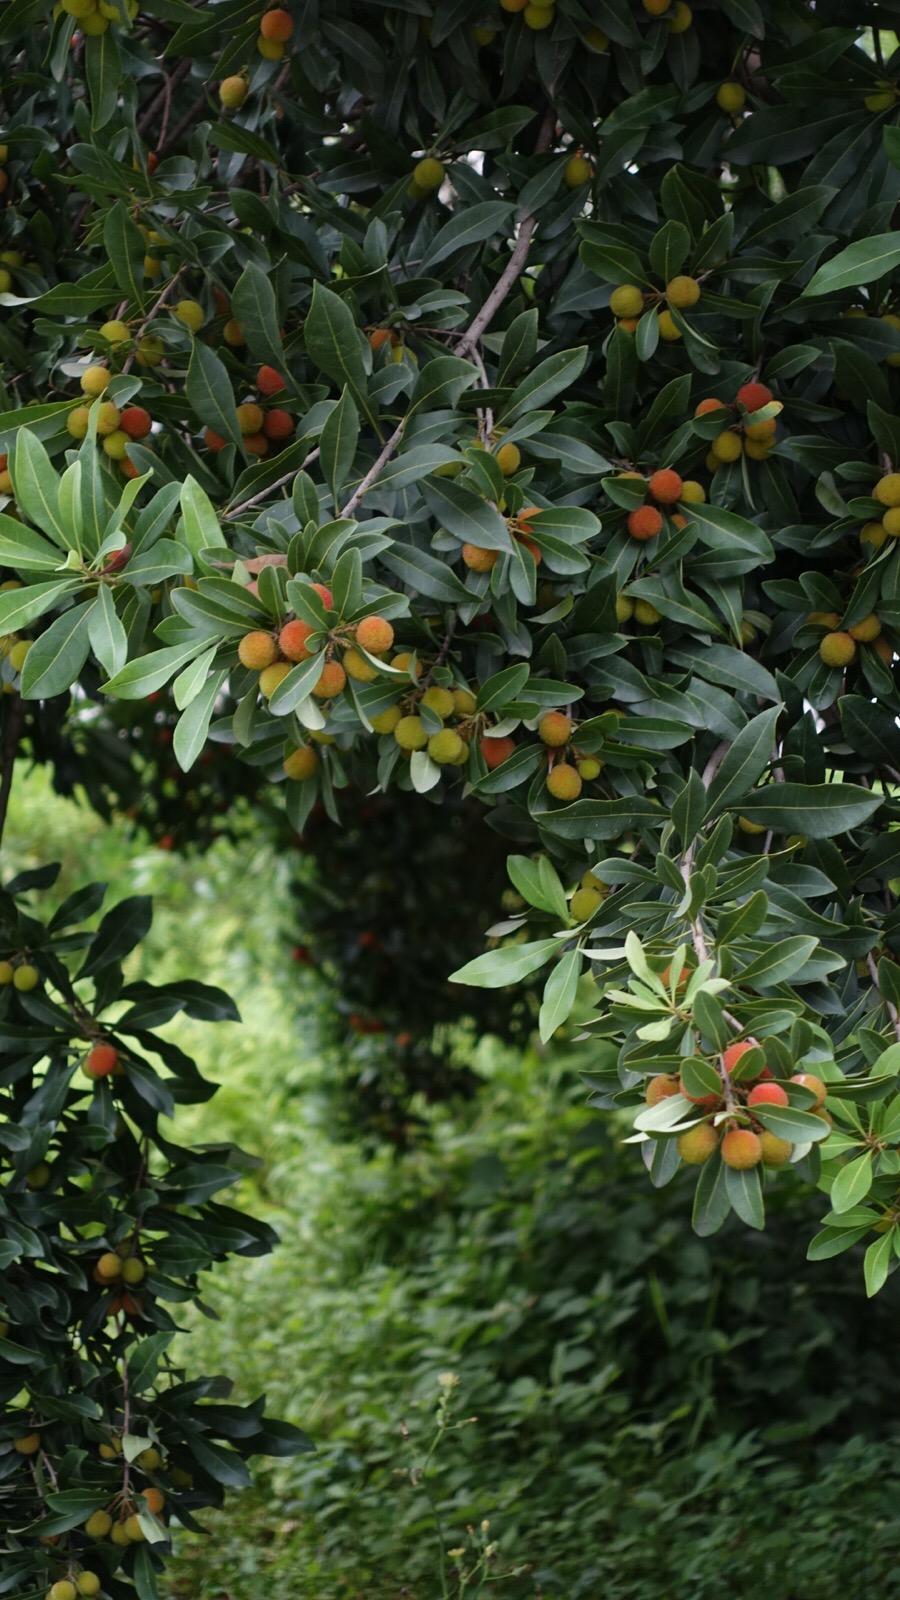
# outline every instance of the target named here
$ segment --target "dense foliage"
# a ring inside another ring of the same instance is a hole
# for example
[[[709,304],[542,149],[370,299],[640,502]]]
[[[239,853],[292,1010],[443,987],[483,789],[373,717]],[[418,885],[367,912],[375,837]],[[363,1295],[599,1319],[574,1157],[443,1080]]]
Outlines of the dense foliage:
[[[862,1242],[870,1295],[900,1264],[900,911],[896,905],[900,531],[898,232],[891,229],[900,190],[898,0],[672,0],[505,0],[276,8],[239,0],[196,8],[181,0],[11,0],[0,19],[0,349],[5,367],[0,470],[1,819],[17,749],[60,764],[65,787],[82,771],[98,805],[111,808],[129,758],[158,793],[157,817],[192,811],[199,825],[156,828],[161,843],[202,831],[260,777],[280,786],[290,828],[301,833],[318,801],[336,825],[346,789],[477,801],[511,853],[508,871],[528,909],[488,931],[501,944],[461,967],[460,980],[493,990],[541,974],[540,1037],[585,1019],[594,1104],[627,1111],[654,1184],[697,1164],[695,1227],[711,1234],[733,1213],[761,1229],[766,1185],[789,1198],[793,1166],[824,1190],[829,1208],[809,1253],[822,1261]],[[8,910],[11,1080],[4,1090],[17,1206],[32,1146],[58,1136],[45,1104],[73,1036],[59,986],[76,980],[29,909]],[[139,1137],[195,1081],[179,1055],[150,1072],[128,1043],[122,1111],[135,1146],[122,1171],[123,1199],[145,1181]],[[16,1259],[39,1245],[77,1285],[84,1242],[59,1236],[55,1194],[35,1189]],[[82,1359],[54,1370],[78,1419],[87,1418],[93,1378]],[[73,1123],[100,1160],[111,1123],[101,1089]],[[94,1464],[63,1429],[53,1468],[93,1485]],[[65,1342],[95,1337],[76,1294],[58,1305]],[[42,1581],[62,1549],[14,1546],[20,1571]],[[185,791],[169,772],[203,763],[212,742],[221,763]],[[41,1522],[53,1479],[36,1472],[25,1526]],[[46,1383],[25,1393],[35,1423],[52,1421]],[[113,981],[88,1003],[91,1018],[121,995]],[[153,1562],[142,1555],[133,1575],[147,1600]],[[129,1361],[142,1342],[127,1328],[114,1359]],[[466,894],[466,856],[445,900]]]

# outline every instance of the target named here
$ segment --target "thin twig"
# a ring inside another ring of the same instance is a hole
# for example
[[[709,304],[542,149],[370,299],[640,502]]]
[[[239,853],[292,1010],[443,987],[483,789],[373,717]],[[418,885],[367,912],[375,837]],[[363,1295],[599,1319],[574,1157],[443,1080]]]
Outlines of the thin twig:
[[[339,513],[341,518],[352,516],[364,494],[373,483],[396,449],[403,437],[406,419],[404,418],[387,441],[375,463],[366,474],[349,500]]]
[[[137,125],[139,133],[143,139],[150,130],[155,116],[161,105],[166,104],[171,100],[172,91],[188,74],[193,63],[191,57],[185,57],[166,78],[164,84],[151,98],[141,115]]]
[[[302,464],[251,497],[225,513],[222,520],[227,521],[233,520],[239,513],[257,504],[270,495],[277,489],[284,487],[294,479],[298,473],[319,456],[320,452],[318,447],[307,456]]]
[[[880,988],[877,964],[872,953],[868,952],[866,958],[868,968],[874,988],[886,1010],[898,1041],[900,1041],[900,1015],[892,1002],[883,995]]]
[[[140,325],[133,337],[134,342],[132,350],[127,357],[123,365],[122,372],[123,377],[129,372],[136,355],[138,342],[146,329],[176,287],[181,277],[187,269],[187,263],[180,268],[165,286]]]

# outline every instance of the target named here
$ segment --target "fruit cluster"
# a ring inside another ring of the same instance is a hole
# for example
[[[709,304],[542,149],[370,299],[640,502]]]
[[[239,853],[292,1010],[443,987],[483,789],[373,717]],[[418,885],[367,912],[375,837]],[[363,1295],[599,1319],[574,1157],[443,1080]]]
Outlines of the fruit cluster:
[[[134,23],[139,11],[139,0],[122,0],[121,5],[109,0],[59,0],[51,12],[54,18],[64,14],[70,17],[77,23],[78,30],[86,37],[98,36],[106,32],[112,23],[123,27],[126,16],[129,23]]]
[[[767,385],[752,380],[740,387],[732,404],[713,397],[702,400],[695,409],[695,418],[711,417],[722,421],[728,413],[736,414],[736,418],[712,438],[705,466],[712,473],[739,460],[742,454],[756,461],[765,461],[775,448],[777,431],[777,415],[768,409],[779,406]]]
[[[676,342],[682,338],[682,331],[672,314],[673,309],[680,313],[697,305],[701,298],[702,291],[700,282],[692,276],[680,274],[667,281],[664,290],[643,290],[636,284],[626,283],[615,288],[610,297],[609,305],[619,328],[628,333],[635,333],[645,311],[656,309],[657,329],[659,338],[666,342]]]
[[[293,32],[293,21],[290,11],[280,6],[265,10],[260,23],[260,31],[256,43],[258,52],[264,59],[272,61],[280,60],[285,56],[287,44]]]
[[[677,472],[670,468],[663,468],[652,472],[646,482],[646,491],[649,499],[629,512],[627,519],[627,529],[630,536],[640,542],[646,542],[660,534],[664,526],[664,512],[668,512],[675,527],[682,528],[687,524],[683,513],[669,509],[680,504],[703,504],[707,498],[701,484],[693,480],[683,480]],[[620,477],[641,483],[645,481],[639,472],[625,472]],[[629,610],[620,620],[627,620],[631,614]]]

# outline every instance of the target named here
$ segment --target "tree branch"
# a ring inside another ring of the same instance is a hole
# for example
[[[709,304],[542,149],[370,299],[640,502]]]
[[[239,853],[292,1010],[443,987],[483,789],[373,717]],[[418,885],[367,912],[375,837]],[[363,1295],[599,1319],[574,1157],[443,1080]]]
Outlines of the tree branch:
[[[403,438],[406,418],[404,418],[387,441],[375,463],[366,474],[349,500],[339,513],[341,518],[352,516],[364,494],[375,480]]]

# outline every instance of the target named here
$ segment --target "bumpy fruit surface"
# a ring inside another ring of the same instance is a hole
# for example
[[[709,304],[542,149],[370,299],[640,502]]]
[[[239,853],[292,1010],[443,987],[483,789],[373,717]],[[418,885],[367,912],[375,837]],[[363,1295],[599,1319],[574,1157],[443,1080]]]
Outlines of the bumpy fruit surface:
[[[424,749],[428,742],[428,735],[421,717],[409,715],[400,719],[393,731],[394,738],[401,749],[412,751]]]
[[[108,368],[98,365],[90,365],[80,377],[80,387],[85,394],[95,398],[103,393],[110,381],[112,375]]]
[[[655,537],[661,532],[663,525],[663,518],[659,511],[654,507],[644,505],[636,508],[630,512],[627,519],[627,528],[631,537],[640,541],[646,541]]]
[[[564,169],[563,180],[566,186],[572,189],[580,187],[590,182],[594,175],[594,169],[592,163],[583,156],[573,156],[568,160]]]
[[[693,24],[693,11],[685,0],[676,0],[671,12],[665,19],[670,33],[677,35],[686,32]]]
[[[521,454],[518,446],[510,442],[500,446],[496,453],[495,458],[504,476],[510,476],[517,471],[521,463]]]
[[[882,625],[880,620],[873,612],[846,630],[856,642],[870,643],[877,639],[882,630]]]
[[[747,1098],[747,1106],[768,1105],[785,1106],[789,1104],[789,1098],[786,1091],[777,1083],[768,1082],[756,1085],[750,1092]]]
[[[66,1578],[53,1583],[47,1593],[47,1600],[77,1600],[77,1592],[75,1584]]]
[[[419,161],[414,168],[412,176],[414,181],[420,190],[429,193],[439,189],[444,179],[445,171],[443,163],[433,157],[426,157]]]
[[[192,332],[198,332],[204,325],[206,318],[203,308],[197,300],[185,299],[176,303],[173,309],[174,316]]]
[[[428,755],[439,765],[460,765],[467,757],[467,747],[463,739],[453,729],[444,729],[429,738],[427,746]]]
[[[471,570],[481,573],[486,573],[493,569],[500,557],[500,552],[479,547],[466,542],[462,547],[462,558],[465,565]]]
[[[578,773],[576,768],[567,763],[558,763],[549,772],[546,781],[546,786],[551,795],[558,800],[570,802],[578,798],[582,789],[582,780]]]
[[[260,25],[260,32],[266,40],[283,43],[290,39],[293,29],[293,20],[289,11],[281,8],[275,8],[264,13]]]
[[[792,1146],[789,1141],[783,1139],[765,1129],[759,1135],[762,1163],[768,1167],[781,1167],[790,1161],[792,1153]]]
[[[88,432],[90,415],[88,406],[78,406],[68,413],[66,420],[66,429],[73,438],[80,440],[85,438]]]
[[[261,407],[252,402],[245,402],[237,407],[237,418],[242,435],[251,435],[259,432],[262,428],[264,420],[264,414]]]
[[[103,324],[99,330],[102,337],[113,346],[123,343],[130,338],[130,331],[127,324],[117,318]]]
[[[311,653],[307,647],[307,641],[316,630],[302,619],[293,619],[283,625],[278,636],[278,647],[283,655],[291,662],[300,662],[309,658]]]
[[[370,718],[373,730],[380,735],[392,733],[401,719],[402,714],[400,706],[395,705],[388,707],[385,711],[375,715]]]
[[[327,661],[323,666],[321,674],[311,693],[317,698],[330,699],[340,693],[345,687],[347,679],[346,673],[342,665],[336,661]]]
[[[700,284],[692,277],[685,275],[677,275],[666,284],[665,294],[669,305],[681,310],[688,309],[696,305],[701,296]]]
[[[610,309],[616,317],[621,318],[639,317],[643,310],[644,301],[641,289],[637,285],[626,284],[618,287],[614,290],[610,298]]]
[[[540,738],[545,745],[555,748],[565,745],[571,736],[572,728],[571,719],[563,713],[558,711],[546,712],[540,719],[537,730]]]
[[[881,523],[873,525],[880,529],[883,543],[885,537],[897,537],[900,533],[900,507],[890,507],[885,510]],[[866,527],[873,527],[869,523]]]
[[[91,1049],[84,1061],[84,1070],[87,1075],[93,1078],[98,1078],[110,1075],[118,1067],[119,1057],[118,1052],[115,1047],[107,1043],[99,1043]]]
[[[289,663],[277,661],[265,667],[260,674],[258,687],[261,693],[266,699],[270,698],[280,684],[288,674],[291,669]]]
[[[152,422],[150,415],[145,408],[138,406],[129,406],[121,411],[119,419],[119,428],[132,440],[141,440],[151,432]]]
[[[221,104],[227,109],[234,110],[238,109],[243,105],[248,93],[248,81],[243,75],[232,75],[222,80],[219,87],[219,95]]]
[[[76,1585],[79,1596],[90,1597],[98,1594],[102,1586],[100,1576],[92,1571],[84,1570],[76,1577]]]
[[[111,1281],[120,1276],[122,1269],[122,1260],[116,1252],[109,1251],[102,1254],[96,1264],[98,1276],[104,1280]]]
[[[241,664],[249,669],[260,671],[272,665],[277,659],[278,649],[272,635],[261,630],[254,630],[243,636],[238,645],[238,656]]]
[[[770,404],[774,398],[771,390],[765,385],[758,382],[749,382],[738,389],[736,400],[748,413],[753,413]]]
[[[740,1041],[728,1046],[723,1053],[723,1065],[726,1071],[730,1073],[734,1071],[742,1057],[755,1047],[748,1041]]]
[[[718,1147],[718,1134],[710,1123],[702,1123],[685,1131],[677,1140],[678,1153],[682,1161],[689,1165],[701,1165],[711,1158]]]
[[[514,752],[516,748],[515,740],[508,736],[484,737],[479,740],[479,748],[487,766],[490,770],[494,770],[505,762]]]
[[[649,494],[660,504],[675,504],[682,498],[683,481],[678,473],[671,469],[659,469],[651,475],[648,481]]]
[[[762,1152],[759,1137],[751,1129],[731,1129],[723,1138],[721,1150],[722,1159],[725,1164],[735,1170],[747,1170],[759,1164],[762,1158]]]
[[[422,705],[427,707],[443,720],[452,715],[454,708],[453,696],[452,691],[437,685],[428,688],[422,696]]]
[[[362,619],[356,629],[356,639],[359,646],[375,655],[384,655],[392,648],[394,641],[394,630],[390,622],[381,617],[372,615]]]
[[[596,888],[580,887],[572,896],[569,907],[571,915],[576,921],[581,922],[588,920],[596,911],[602,903],[604,898],[602,891]]]
[[[102,1539],[107,1537],[112,1527],[112,1517],[104,1510],[99,1510],[92,1513],[84,1525],[84,1531],[90,1538]]]
[[[125,1259],[122,1266],[122,1276],[123,1282],[130,1286],[135,1286],[144,1280],[146,1273],[146,1265],[137,1257],[132,1256]]]
[[[807,1089],[815,1095],[815,1105],[817,1109],[824,1105],[827,1095],[827,1088],[825,1084],[817,1075],[806,1073],[793,1075],[791,1081]]]
[[[35,1454],[40,1448],[41,1441],[38,1433],[32,1432],[13,1439],[13,1448],[18,1454],[25,1455]]]
[[[719,463],[730,463],[738,460],[742,452],[742,443],[739,435],[733,431],[725,430],[713,439],[710,446],[711,453]]]
[[[654,1106],[664,1099],[669,1098],[680,1092],[680,1081],[677,1075],[669,1074],[657,1074],[649,1079],[645,1088],[645,1101],[648,1106]]]
[[[285,773],[288,778],[294,780],[304,781],[313,776],[319,766],[319,757],[316,751],[308,746],[300,746],[286,756],[283,764]]]
[[[853,662],[857,654],[857,644],[849,632],[835,631],[825,635],[819,646],[820,657],[825,664],[833,668],[842,668]]]
[[[872,491],[873,497],[883,505],[887,507],[900,507],[900,473],[893,472],[883,476],[875,485]]]

